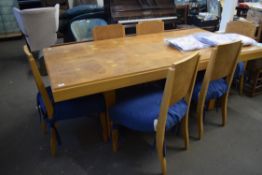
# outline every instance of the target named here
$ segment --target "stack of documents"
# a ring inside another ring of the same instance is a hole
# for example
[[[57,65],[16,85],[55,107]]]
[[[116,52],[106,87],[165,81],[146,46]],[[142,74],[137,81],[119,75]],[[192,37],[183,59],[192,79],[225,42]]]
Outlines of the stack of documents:
[[[206,32],[202,32],[197,34],[176,38],[171,38],[165,39],[165,42],[171,46],[183,51],[191,51],[205,48],[224,44],[237,41],[241,41],[242,42],[244,46],[251,45],[256,45],[257,43],[255,40],[249,37],[242,35],[233,33],[221,34]]]
[[[255,45],[257,42],[253,39],[249,37],[242,35],[233,33],[225,34],[206,33],[205,33],[200,33],[193,35],[195,36],[197,40],[211,46],[215,46],[228,43],[237,41],[241,41],[243,44],[244,45]]]
[[[189,51],[201,49],[209,47],[207,44],[203,43],[196,39],[193,35],[190,35],[188,36],[176,38],[165,39],[165,42],[169,45],[183,51]]]
[[[194,35],[195,38],[201,42],[206,44],[210,46],[215,46],[227,43],[232,42],[232,39],[231,39],[227,37],[223,34],[207,33],[198,33]]]
[[[241,42],[242,42],[244,46],[251,45],[256,45],[257,43],[257,41],[249,37],[243,35],[232,33],[230,34],[223,34],[225,35],[233,41],[236,41],[241,40]]]

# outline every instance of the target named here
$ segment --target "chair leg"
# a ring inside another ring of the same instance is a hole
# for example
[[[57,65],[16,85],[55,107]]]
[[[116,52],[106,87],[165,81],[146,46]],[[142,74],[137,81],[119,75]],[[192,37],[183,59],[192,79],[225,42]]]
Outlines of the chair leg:
[[[106,115],[106,120],[107,120],[106,122],[107,122],[107,128],[108,128],[108,139],[110,139],[111,138],[111,133],[113,132],[111,131],[112,122],[111,122],[110,117],[108,115]],[[108,114],[108,113],[107,113]]]
[[[51,155],[54,156],[56,155],[57,149],[57,139],[56,132],[54,128],[51,128],[51,131],[50,144]]]
[[[161,166],[162,174],[165,175],[167,174],[167,170],[166,159],[164,155],[164,150],[163,150],[165,145],[163,144],[158,144],[157,142],[157,151]]]
[[[225,94],[222,98],[222,126],[225,126],[227,121],[227,113],[228,99],[228,94]]]
[[[244,89],[245,79],[245,75],[241,75],[239,82],[239,94],[242,95],[243,95]],[[247,62],[244,62],[244,72],[246,70],[247,66]]]
[[[163,157],[160,159],[161,165],[162,175],[166,175],[167,174],[167,170],[166,161],[165,157]]]
[[[103,141],[106,143],[107,141],[108,143],[108,127],[106,114],[103,112],[104,113],[100,113],[100,120],[102,128]]]
[[[183,135],[184,140],[185,150],[187,150],[189,146],[189,137],[188,122],[188,114],[186,114],[186,116],[182,119],[182,123]]]
[[[41,128],[45,136],[46,135],[47,135],[48,131],[47,127],[48,129],[47,124],[45,121],[41,121]]]
[[[242,95],[243,95],[244,85],[244,76],[243,74],[240,78],[239,83],[239,94]]]
[[[104,97],[106,102],[106,106],[107,114],[106,112],[107,116],[107,121],[108,127],[107,125],[108,129],[108,138],[109,138],[112,136],[110,135],[112,131],[110,130],[111,128],[111,123],[110,119],[108,115],[109,108],[115,104],[115,102],[116,96],[115,91],[107,91],[109,92],[104,92]]]
[[[197,113],[197,121],[198,125],[197,123],[198,129],[198,138],[200,141],[203,137],[204,130],[203,125],[203,110],[198,110]]]
[[[214,110],[216,106],[216,100],[215,99],[211,99],[208,103],[208,110]]]
[[[112,148],[113,152],[117,152],[118,150],[118,148],[119,144],[118,146],[119,133],[118,129],[116,129],[112,127]]]

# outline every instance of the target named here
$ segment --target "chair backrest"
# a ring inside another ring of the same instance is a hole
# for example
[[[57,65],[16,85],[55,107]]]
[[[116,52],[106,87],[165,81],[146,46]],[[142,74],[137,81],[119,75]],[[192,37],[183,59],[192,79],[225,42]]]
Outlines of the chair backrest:
[[[96,19],[90,19],[84,20],[86,19],[74,21],[71,24],[71,30],[76,40],[76,41],[91,40],[93,39],[92,31],[94,27],[99,26],[106,26],[107,24],[108,23],[104,20],[102,19],[98,19],[94,18]]]
[[[246,21],[232,21],[228,23],[227,24],[225,32],[228,33],[235,33],[247,36],[253,38],[255,38],[255,34],[256,34],[257,27],[254,23]]]
[[[144,34],[159,33],[164,32],[164,22],[160,21],[147,21],[139,23],[136,26],[136,34],[139,35]]]
[[[110,24],[112,25],[102,26],[96,26],[93,30],[93,39],[96,40],[100,40],[116,38],[120,38],[125,37],[125,30],[123,25],[119,24]]]
[[[209,62],[206,70],[203,82],[201,88],[198,102],[204,103],[205,101],[207,90],[208,90],[209,82],[213,80],[217,80],[225,77],[228,87],[232,86],[231,85],[234,73],[238,60],[239,55],[242,47],[242,45],[241,41],[237,41],[237,42],[230,43],[222,45],[220,45],[213,49],[213,51]],[[203,104],[201,105],[199,103],[199,106],[204,106]]]
[[[211,82],[212,80],[216,80],[221,78],[231,76],[231,73],[233,76],[235,68],[238,61],[239,54],[241,50],[242,44],[239,40],[238,42],[230,43],[222,45],[220,45],[215,48],[211,57],[211,64],[213,64],[212,69],[211,71],[212,73],[210,78]],[[207,69],[207,72],[209,71],[208,69],[210,69],[208,65]]]
[[[169,68],[166,81],[164,92],[161,104],[160,112],[157,125],[157,144],[162,144],[164,140],[164,136],[167,116],[167,114],[169,107],[177,102],[183,98],[187,102],[189,110],[189,108],[196,77],[198,71],[198,67],[200,58],[199,53],[194,53],[194,54],[176,63],[175,63]]]
[[[24,35],[29,46],[31,51],[39,51],[46,47],[48,47],[56,43],[57,39],[57,33],[59,25],[59,4],[56,4],[55,7],[36,8],[30,9],[20,10],[16,8],[12,8],[20,29]]]
[[[35,80],[35,82],[40,93],[42,97],[47,113],[49,120],[53,116],[54,108],[52,103],[48,95],[47,91],[41,78],[41,76],[34,58],[27,45],[25,45],[24,48],[23,48],[26,55],[32,71],[33,76]]]

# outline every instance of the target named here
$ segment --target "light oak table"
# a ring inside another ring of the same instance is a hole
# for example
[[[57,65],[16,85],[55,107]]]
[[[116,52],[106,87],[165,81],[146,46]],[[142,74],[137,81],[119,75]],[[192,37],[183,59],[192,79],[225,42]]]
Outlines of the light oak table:
[[[133,85],[162,79],[166,77],[167,69],[171,64],[193,53],[191,52],[182,52],[168,46],[164,42],[164,38],[178,37],[204,31],[201,29],[190,29],[160,33],[105,40],[72,44],[53,47],[44,49],[44,56],[54,98],[56,102],[102,92],[109,92],[116,89]],[[245,61],[262,57],[262,47],[258,46],[244,47],[241,52],[240,60]],[[211,53],[211,48],[199,50],[201,56],[200,65],[200,70],[206,69]]]

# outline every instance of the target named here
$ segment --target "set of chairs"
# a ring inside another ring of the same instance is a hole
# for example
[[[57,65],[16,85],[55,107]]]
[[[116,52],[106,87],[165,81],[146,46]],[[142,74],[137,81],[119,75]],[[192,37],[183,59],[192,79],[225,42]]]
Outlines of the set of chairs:
[[[115,104],[109,108],[105,103],[105,100],[102,94],[97,94],[63,102],[54,102],[50,87],[45,87],[38,70],[34,59],[27,46],[24,46],[24,50],[28,58],[39,92],[37,96],[37,104],[40,113],[45,122],[43,125],[45,128],[49,127],[51,131],[50,144],[52,156],[56,154],[56,147],[60,140],[56,125],[57,121],[84,116],[100,116],[104,142],[108,142],[108,136],[111,136],[113,151],[117,151],[119,147],[118,143],[119,133],[118,126],[121,125],[130,129],[138,131],[155,133],[156,147],[163,174],[167,174],[166,162],[165,133],[176,125],[181,123],[185,149],[189,148],[189,131],[188,126],[189,112],[191,101],[196,102],[197,106],[196,112],[197,116],[198,135],[201,140],[204,130],[203,123],[203,117],[206,104],[210,99],[221,99],[222,103],[222,126],[226,125],[227,117],[227,107],[229,91],[237,64],[239,54],[242,46],[241,41],[218,46],[212,49],[212,55],[206,70],[204,73],[198,74],[198,68],[200,56],[197,52],[186,58],[170,66],[164,86],[147,85],[149,86],[139,85],[125,89],[127,93],[123,93],[118,97]],[[100,40],[125,37],[125,31],[123,26],[119,24],[93,27],[92,36],[95,41]],[[150,21],[137,24],[136,29],[138,35],[164,32],[164,25],[162,21]],[[89,115],[94,113],[98,115]]]

